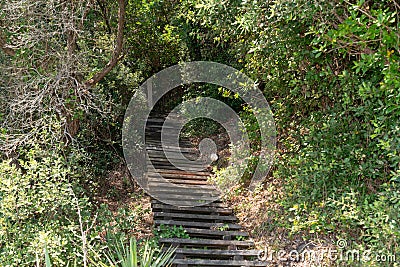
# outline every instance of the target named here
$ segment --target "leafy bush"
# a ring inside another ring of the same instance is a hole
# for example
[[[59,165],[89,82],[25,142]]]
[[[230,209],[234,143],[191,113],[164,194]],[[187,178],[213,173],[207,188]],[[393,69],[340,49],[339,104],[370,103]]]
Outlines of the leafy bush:
[[[160,238],[186,238],[186,239],[190,238],[189,234],[187,234],[185,229],[181,226],[178,227],[174,225],[175,226],[172,226],[160,225],[158,228],[153,231],[155,239],[157,240]]]
[[[5,266],[32,266],[36,259],[37,255],[42,255],[44,247],[47,246],[49,254],[56,265],[65,265],[76,256],[79,240],[74,234],[79,232],[76,205],[78,200],[80,208],[87,211],[81,214],[85,222],[91,222],[91,208],[87,198],[80,196],[79,201],[76,197],[74,191],[78,194],[82,191],[74,180],[74,171],[56,151],[44,151],[37,144],[23,152],[19,161],[20,169],[6,160],[0,162],[0,199],[2,204],[0,208],[0,244],[1,248],[0,261]]]

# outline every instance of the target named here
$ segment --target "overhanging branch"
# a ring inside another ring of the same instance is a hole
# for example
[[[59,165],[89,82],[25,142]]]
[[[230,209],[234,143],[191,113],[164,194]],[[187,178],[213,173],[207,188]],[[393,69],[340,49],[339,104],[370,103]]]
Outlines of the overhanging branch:
[[[122,57],[123,41],[123,35],[125,20],[125,0],[118,0],[119,9],[118,12],[118,24],[117,37],[114,51],[110,60],[104,68],[99,72],[95,74],[92,78],[88,80],[84,83],[85,87],[92,87],[105,77],[115,66]]]

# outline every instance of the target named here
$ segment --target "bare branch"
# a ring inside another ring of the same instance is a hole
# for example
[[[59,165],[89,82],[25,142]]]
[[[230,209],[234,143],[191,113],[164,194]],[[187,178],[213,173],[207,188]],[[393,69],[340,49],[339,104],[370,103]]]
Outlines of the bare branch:
[[[85,87],[92,87],[105,77],[115,66],[122,57],[121,54],[122,54],[123,42],[123,35],[125,20],[125,0],[118,0],[119,7],[118,16],[118,27],[116,43],[114,51],[112,56],[110,60],[105,67],[101,71],[97,73],[90,79],[84,83]]]

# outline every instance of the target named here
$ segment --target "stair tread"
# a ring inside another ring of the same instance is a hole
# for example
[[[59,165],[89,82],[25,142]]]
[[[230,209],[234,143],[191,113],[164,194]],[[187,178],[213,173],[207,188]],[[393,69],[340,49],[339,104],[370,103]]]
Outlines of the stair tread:
[[[187,245],[191,244],[196,245],[232,245],[245,247],[254,245],[254,241],[248,241],[228,240],[221,240],[201,239],[195,239],[175,238],[160,238],[159,241],[161,243],[169,243],[178,244],[176,243]]]
[[[233,210],[221,201],[219,191],[207,181],[212,174],[209,169],[200,162],[195,162],[198,158],[199,149],[193,146],[189,139],[180,139],[178,148],[174,137],[170,133],[164,141],[164,147],[161,141],[161,133],[162,127],[169,128],[179,125],[178,118],[169,125],[163,125],[166,116],[157,116],[153,114],[146,122],[146,150],[149,158],[147,163],[149,167],[147,185],[154,197],[163,200],[163,203],[155,199],[151,200],[155,227],[162,225],[171,226],[181,226],[191,238],[160,238],[159,243],[164,245],[164,249],[170,245],[177,246],[172,266],[267,266],[267,262],[256,260],[262,251],[254,249],[254,242],[250,240],[241,240],[249,237],[248,233],[241,230],[242,226],[236,223],[237,217],[233,215]],[[170,160],[166,158],[165,151],[169,151],[171,158],[187,170],[182,170],[171,164]],[[179,158],[183,154],[193,161]]]
[[[234,212],[231,208],[227,208],[209,207],[205,206],[187,207],[178,207],[170,205],[165,204],[153,203],[152,208],[154,210],[158,210],[156,211],[162,210],[166,211],[183,212],[195,212],[200,214],[203,213],[212,213],[219,214],[230,215]]]
[[[188,226],[194,227],[210,229],[216,229],[220,228],[226,230],[226,229],[239,230],[243,227],[237,224],[225,223],[216,223],[196,222],[183,221],[169,220],[155,220],[155,224],[158,225],[172,225],[181,226],[179,225],[190,227]]]
[[[207,266],[267,266],[266,264],[268,263],[260,261],[240,260],[219,260],[199,259],[176,259],[172,262],[175,264],[180,264],[185,265],[185,264],[189,265],[202,266],[200,265]]]
[[[236,256],[257,256],[264,251],[256,250],[228,250],[208,249],[195,249],[179,248],[177,249],[176,249],[175,253],[179,254],[190,255],[217,255]]]
[[[177,213],[163,212],[154,212],[154,217],[162,217],[177,218],[181,218],[200,219],[219,220],[222,221],[237,221],[237,218],[234,216],[229,216],[231,215],[226,216],[222,215],[213,215],[193,214]]]

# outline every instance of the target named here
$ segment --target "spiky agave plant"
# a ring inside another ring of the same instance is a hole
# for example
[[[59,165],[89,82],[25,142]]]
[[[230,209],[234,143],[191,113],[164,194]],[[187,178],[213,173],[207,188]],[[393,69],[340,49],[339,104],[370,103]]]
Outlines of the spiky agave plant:
[[[138,249],[137,241],[133,238],[130,238],[129,245],[125,245],[122,238],[115,242],[115,246],[113,247],[113,251],[109,251],[105,256],[108,262],[107,263],[101,262],[95,262],[91,260],[96,266],[101,267],[166,267],[171,266],[173,259],[173,255],[176,249],[171,247],[166,250],[160,253],[156,248],[152,247],[149,240],[144,240],[141,245],[141,249]]]

